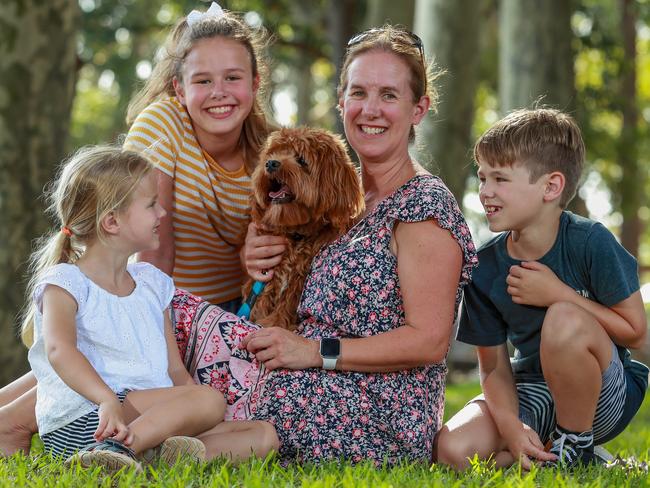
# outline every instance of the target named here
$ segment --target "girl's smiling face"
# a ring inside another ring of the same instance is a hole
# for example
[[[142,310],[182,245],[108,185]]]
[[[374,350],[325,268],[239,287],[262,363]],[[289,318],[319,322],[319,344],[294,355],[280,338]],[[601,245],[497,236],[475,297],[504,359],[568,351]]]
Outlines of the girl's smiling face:
[[[129,251],[133,253],[148,250],[154,250],[158,248],[160,243],[159,233],[160,219],[166,215],[166,211],[162,207],[158,201],[158,175],[156,171],[150,170],[142,179],[134,191],[128,207],[116,217],[120,223],[120,237],[122,242],[129,245]]]
[[[199,142],[206,141],[215,136],[222,138],[229,136],[238,138],[243,126],[244,121],[252,109],[259,82],[253,77],[250,53],[244,45],[237,41],[222,36],[198,40],[185,59],[182,68],[182,81],[174,78],[174,86],[178,99],[186,108],[192,121]]]

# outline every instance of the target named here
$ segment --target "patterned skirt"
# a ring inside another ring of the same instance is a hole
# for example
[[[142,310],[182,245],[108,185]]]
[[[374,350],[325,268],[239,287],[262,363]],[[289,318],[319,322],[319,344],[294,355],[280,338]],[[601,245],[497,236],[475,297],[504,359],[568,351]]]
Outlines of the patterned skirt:
[[[197,384],[209,385],[222,393],[227,401],[225,420],[247,420],[256,412],[259,398],[266,376],[263,366],[256,360],[254,355],[239,347],[242,339],[251,332],[259,329],[259,327],[232,314],[183,290],[177,289],[172,302],[172,317],[177,343],[183,362]]]

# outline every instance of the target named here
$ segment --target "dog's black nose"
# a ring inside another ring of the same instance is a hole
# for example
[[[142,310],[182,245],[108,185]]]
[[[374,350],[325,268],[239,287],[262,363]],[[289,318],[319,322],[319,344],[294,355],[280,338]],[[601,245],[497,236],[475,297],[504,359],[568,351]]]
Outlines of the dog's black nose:
[[[266,167],[267,171],[271,173],[277,171],[280,166],[280,161],[276,160],[268,160],[266,163]]]

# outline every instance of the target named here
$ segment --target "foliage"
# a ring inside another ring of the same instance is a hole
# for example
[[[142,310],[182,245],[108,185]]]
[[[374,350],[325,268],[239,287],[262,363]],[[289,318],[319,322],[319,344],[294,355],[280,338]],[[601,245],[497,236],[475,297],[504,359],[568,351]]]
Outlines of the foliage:
[[[578,92],[578,118],[586,143],[592,190],[597,186],[611,201],[611,208],[606,206],[596,213],[611,229],[620,226],[622,219],[620,212],[625,193],[619,186],[622,176],[622,169],[619,161],[618,144],[621,136],[622,122],[620,86],[624,64],[620,22],[620,2],[613,0],[581,0],[572,19],[574,36],[576,88]],[[650,31],[648,24],[650,17],[650,3],[638,0],[635,4],[638,17],[637,34],[637,58],[636,62],[637,76],[637,108],[639,115],[637,134],[638,153],[645,196],[650,192],[650,180],[648,176],[650,141]],[[639,259],[642,264],[650,261],[650,208],[647,197],[638,210],[642,228],[646,231],[641,237]]]
[[[167,30],[179,18],[194,9],[206,10],[206,2],[186,0],[150,0],[146,2],[136,2],[132,0],[79,0],[83,15],[79,47],[80,70],[71,133],[71,147],[115,140],[127,129],[124,122],[126,108],[131,97],[149,74],[157,50],[163,43]],[[327,36],[327,22],[328,2],[321,0],[306,2],[247,0],[222,1],[218,3],[225,8],[243,14],[246,21],[252,24],[262,23],[274,36],[269,52],[273,68],[271,96],[279,96],[275,102],[289,108],[289,118],[284,117],[279,121],[285,124],[308,123],[331,128],[335,121],[335,67],[331,60],[331,45]],[[295,99],[302,103],[303,107],[295,106]],[[301,88],[308,93],[300,98]],[[303,87],[299,86],[302,81],[308,83]]]
[[[236,467],[219,460],[201,465],[180,463],[172,467],[158,466],[147,468],[143,474],[137,475],[133,472],[120,473],[112,479],[103,475],[99,469],[83,470],[77,467],[65,468],[60,460],[52,461],[50,457],[41,453],[28,457],[17,455],[5,460],[0,460],[0,487],[30,486],[39,487],[113,486],[124,487],[156,486],[165,487],[230,487],[234,486],[261,487],[343,488],[354,487],[399,487],[403,486],[434,487],[442,486],[461,487],[503,486],[510,487],[559,486],[569,487],[650,486],[647,471],[641,466],[631,469],[595,467],[583,468],[570,473],[552,469],[535,469],[529,473],[524,472],[517,465],[505,470],[491,468],[489,463],[475,462],[467,472],[457,473],[444,467],[405,463],[392,468],[376,468],[368,463],[355,466],[333,462],[320,466],[280,466],[275,458],[251,461]],[[625,455],[635,455],[639,460],[650,461],[650,402],[646,401],[637,417],[624,433],[606,446],[610,451]],[[447,392],[447,412],[454,413],[480,390],[476,382],[449,386]]]
[[[124,117],[127,103],[150,67],[156,50],[161,45],[166,30],[176,19],[194,8],[205,10],[208,2],[196,0],[151,0],[144,2],[129,0],[78,0],[84,15],[79,46],[80,67],[76,102],[74,106],[71,147],[114,140],[125,131]],[[588,193],[600,195],[590,199],[590,213],[615,231],[622,221],[620,211],[623,194],[617,186],[621,178],[621,168],[617,160],[617,146],[622,124],[618,94],[623,57],[619,20],[621,8],[616,0],[578,0],[572,20],[574,36],[576,100],[577,114],[588,148],[588,166],[582,196]],[[286,0],[221,0],[221,4],[229,9],[248,14],[251,21],[260,21],[275,37],[270,49],[273,68],[271,93],[279,122],[290,125],[303,123],[333,128],[336,122],[336,72],[330,35],[331,9],[342,8],[343,2],[331,0],[312,0],[308,2],[293,2]],[[498,76],[497,64],[498,36],[497,0],[490,0],[480,32],[481,57],[473,134],[477,136],[496,119]],[[639,125],[638,149],[646,193],[650,195],[650,179],[646,177],[650,163],[650,75],[650,1],[637,0],[638,24],[637,59]],[[641,240],[640,263],[650,263],[650,207],[646,200],[638,210],[644,232]],[[347,14],[355,25],[360,26],[367,7],[365,0]],[[474,178],[469,178],[468,191],[476,189]],[[474,216],[478,225],[483,216]]]

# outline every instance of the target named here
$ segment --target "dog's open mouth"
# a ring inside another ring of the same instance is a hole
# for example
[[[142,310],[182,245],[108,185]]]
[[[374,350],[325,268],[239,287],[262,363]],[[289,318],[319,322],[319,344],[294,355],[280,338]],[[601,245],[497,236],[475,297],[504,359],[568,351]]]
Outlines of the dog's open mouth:
[[[290,202],[294,199],[294,195],[291,191],[287,184],[281,181],[276,179],[272,179],[268,195],[271,200],[271,203],[278,204],[286,203]]]

